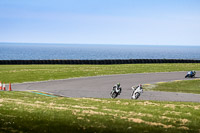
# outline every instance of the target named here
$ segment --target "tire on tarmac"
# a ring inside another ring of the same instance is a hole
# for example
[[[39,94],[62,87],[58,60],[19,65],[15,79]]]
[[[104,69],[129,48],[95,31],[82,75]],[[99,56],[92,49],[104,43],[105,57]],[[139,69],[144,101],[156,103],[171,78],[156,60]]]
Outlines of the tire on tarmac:
[[[111,98],[113,98],[113,99],[117,97],[119,95],[115,92],[111,92]]]
[[[135,94],[135,99],[138,99],[140,95],[139,91],[138,93],[137,91]]]

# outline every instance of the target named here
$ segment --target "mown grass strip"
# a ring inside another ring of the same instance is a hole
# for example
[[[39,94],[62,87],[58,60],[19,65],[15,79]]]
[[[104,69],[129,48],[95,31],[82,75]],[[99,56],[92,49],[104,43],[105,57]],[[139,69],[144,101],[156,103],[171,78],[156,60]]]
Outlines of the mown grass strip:
[[[148,101],[117,99],[106,99],[84,98],[47,97],[28,92],[4,92],[0,91],[0,132],[110,132],[108,133],[117,132],[162,132],[172,132],[176,133],[183,132],[199,132],[200,130],[199,124],[200,120],[199,114],[200,110],[200,103],[180,102],[164,102]]]
[[[78,77],[84,77],[91,76],[104,75],[121,74],[136,73],[140,73],[161,72],[166,72],[181,71],[200,70],[200,63],[177,63],[173,64],[133,64],[111,65],[0,65],[0,81],[2,81],[7,83],[11,82],[12,83],[20,82],[19,83],[23,82],[36,81],[42,81],[49,80],[62,79]]]
[[[31,92],[33,93],[46,96],[53,97],[58,97],[56,96],[51,95],[38,92]]]
[[[200,94],[200,79],[195,79],[193,80],[178,80],[171,82],[166,82],[160,83],[149,85],[145,85],[145,90],[149,90],[162,91],[172,92],[176,92],[191,93]]]
[[[33,93],[42,95],[46,96],[55,97],[62,97],[62,96],[51,93],[41,91],[35,90],[27,90],[28,92],[32,92]]]

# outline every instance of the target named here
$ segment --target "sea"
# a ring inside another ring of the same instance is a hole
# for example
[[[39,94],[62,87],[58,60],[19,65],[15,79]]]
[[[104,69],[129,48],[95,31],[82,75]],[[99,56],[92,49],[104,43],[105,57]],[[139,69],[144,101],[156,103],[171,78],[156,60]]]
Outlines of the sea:
[[[153,45],[121,45],[107,44],[109,45],[103,44],[58,44],[36,43],[0,43],[0,60],[37,60],[60,59],[70,59],[85,60],[114,59],[195,59],[200,60],[200,46],[175,46]]]

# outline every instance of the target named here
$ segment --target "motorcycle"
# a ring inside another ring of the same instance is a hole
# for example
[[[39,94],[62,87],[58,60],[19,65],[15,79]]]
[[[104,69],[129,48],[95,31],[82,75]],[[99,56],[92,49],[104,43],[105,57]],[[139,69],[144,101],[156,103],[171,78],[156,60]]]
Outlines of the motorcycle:
[[[186,78],[191,78],[195,77],[196,73],[195,71],[190,71],[190,73],[189,71],[185,77]]]
[[[140,85],[136,87],[132,87],[133,91],[131,95],[131,99],[138,99],[140,96],[142,92],[143,94],[143,90],[142,85]]]
[[[120,96],[121,90],[121,88],[113,88],[113,89],[110,94],[111,98],[113,98],[113,99],[117,97],[119,94]]]

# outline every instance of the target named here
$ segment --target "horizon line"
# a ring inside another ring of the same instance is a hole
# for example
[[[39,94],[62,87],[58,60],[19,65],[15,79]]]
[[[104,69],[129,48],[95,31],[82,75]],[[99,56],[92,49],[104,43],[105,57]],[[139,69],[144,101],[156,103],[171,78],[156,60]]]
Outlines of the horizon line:
[[[71,44],[78,45],[116,45],[120,46],[119,45],[129,46],[133,45],[131,46],[200,46],[200,45],[183,45],[175,44],[177,45],[171,44],[131,44],[123,43],[125,44],[121,43],[115,43],[117,44],[111,43],[66,43],[56,42],[58,43],[54,42],[1,42],[0,40],[0,44],[5,43],[10,44],[8,43],[13,44],[21,44],[19,43],[24,44],[58,44],[67,45]]]

